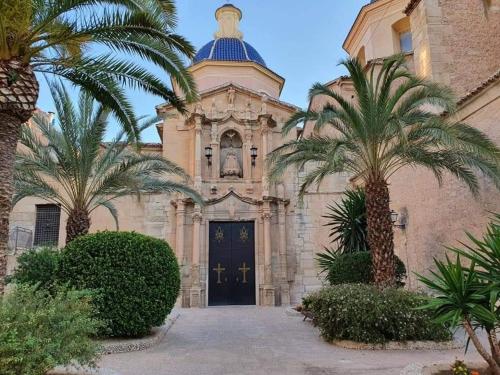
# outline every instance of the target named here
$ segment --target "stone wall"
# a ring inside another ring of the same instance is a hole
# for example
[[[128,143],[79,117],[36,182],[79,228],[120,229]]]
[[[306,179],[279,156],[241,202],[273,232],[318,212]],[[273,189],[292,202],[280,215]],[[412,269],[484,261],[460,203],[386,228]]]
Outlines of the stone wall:
[[[440,188],[432,173],[421,168],[413,169],[408,167],[403,169],[390,180],[391,208],[406,216],[407,225],[405,230],[395,228],[395,238],[396,252],[407,265],[410,277],[409,287],[419,287],[413,272],[426,273],[434,267],[433,257],[442,258],[446,252],[445,246],[454,246],[459,245],[458,241],[466,240],[465,230],[479,236],[483,232],[488,221],[489,212],[500,212],[500,193],[491,181],[480,175],[479,180],[481,187],[480,194],[477,198],[473,197],[466,185],[447,174]],[[485,132],[498,144],[500,144],[500,129],[497,122],[500,117],[500,83],[497,83],[466,103],[455,117]]]
[[[495,7],[488,8],[482,1],[470,0],[422,0],[410,15],[410,19],[417,69],[418,73],[450,86],[454,89],[457,96],[461,96],[498,71],[500,63],[500,10]]]

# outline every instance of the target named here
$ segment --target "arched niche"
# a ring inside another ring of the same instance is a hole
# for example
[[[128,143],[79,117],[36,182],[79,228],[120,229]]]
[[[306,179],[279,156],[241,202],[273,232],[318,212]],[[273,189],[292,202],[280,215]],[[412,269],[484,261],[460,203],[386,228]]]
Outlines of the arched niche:
[[[241,136],[236,130],[230,129],[223,133],[220,138],[220,177],[229,179],[242,178],[243,176],[243,159],[242,150],[243,144]]]

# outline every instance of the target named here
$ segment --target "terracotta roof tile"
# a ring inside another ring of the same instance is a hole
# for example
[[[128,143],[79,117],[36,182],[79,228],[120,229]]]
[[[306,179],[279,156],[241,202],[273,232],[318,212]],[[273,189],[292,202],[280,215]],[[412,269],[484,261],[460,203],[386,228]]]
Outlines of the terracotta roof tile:
[[[487,79],[482,82],[476,87],[467,93],[458,100],[457,105],[461,105],[473,97],[480,93],[488,87],[500,79],[500,70],[498,70],[498,71]]]

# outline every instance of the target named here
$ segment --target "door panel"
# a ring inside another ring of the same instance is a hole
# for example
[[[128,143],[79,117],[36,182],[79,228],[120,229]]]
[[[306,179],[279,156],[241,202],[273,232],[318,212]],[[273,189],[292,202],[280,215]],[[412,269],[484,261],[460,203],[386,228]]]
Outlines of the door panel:
[[[209,305],[250,305],[255,304],[255,255],[254,222],[212,222],[209,226]]]

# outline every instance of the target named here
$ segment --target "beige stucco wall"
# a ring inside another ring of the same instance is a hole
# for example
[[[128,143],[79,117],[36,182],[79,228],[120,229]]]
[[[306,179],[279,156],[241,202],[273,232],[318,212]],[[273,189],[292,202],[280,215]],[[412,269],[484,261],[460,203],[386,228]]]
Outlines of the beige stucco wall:
[[[349,34],[344,43],[344,49],[353,57],[359,56],[360,51],[364,46],[365,62],[378,58],[385,57],[400,52],[399,47],[399,40],[393,29],[393,25],[397,22],[406,17],[403,12],[408,0],[379,0],[362,8]]]
[[[199,93],[227,83],[233,83],[255,91],[264,93],[273,98],[279,98],[285,80],[272,71],[253,62],[239,62],[239,63],[219,61],[203,61],[190,67],[192,74],[196,76],[196,82]]]
[[[408,264],[409,272],[427,273],[433,266],[433,257],[442,258],[446,251],[445,246],[458,246],[458,241],[466,240],[465,231],[478,235],[483,232],[488,221],[489,212],[500,212],[500,193],[491,182],[480,175],[481,190],[478,199],[473,197],[466,186],[447,174],[441,189],[431,172],[421,169],[404,168],[390,180],[391,204],[394,210],[407,215],[407,226],[405,230],[395,228],[396,251]],[[500,144],[500,84],[497,83],[464,106],[455,117],[485,132],[498,144]],[[411,274],[411,286],[416,286],[415,276]]]

